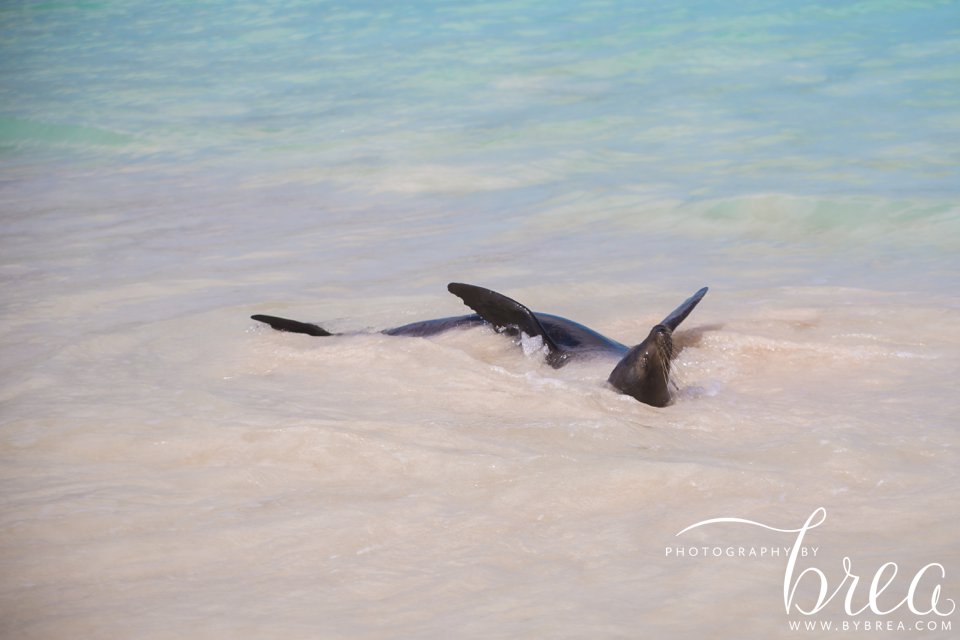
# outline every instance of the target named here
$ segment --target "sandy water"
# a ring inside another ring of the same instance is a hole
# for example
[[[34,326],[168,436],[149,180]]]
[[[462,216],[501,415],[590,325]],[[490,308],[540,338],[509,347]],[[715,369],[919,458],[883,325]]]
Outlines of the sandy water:
[[[794,536],[732,526],[674,537],[682,528],[711,517],[738,517],[794,529],[821,505],[829,519],[808,537],[824,550],[815,563],[839,585],[845,554],[869,581],[883,561],[899,563],[899,602],[916,570],[934,561],[947,568],[944,596],[957,594],[957,433],[953,400],[960,352],[960,312],[955,294],[936,286],[953,278],[954,257],[943,254],[914,292],[896,276],[897,253],[874,263],[821,248],[793,249],[766,241],[603,230],[586,223],[558,247],[532,234],[478,245],[442,220],[384,235],[347,215],[291,235],[282,216],[232,215],[231,248],[191,246],[192,238],[216,237],[218,227],[172,205],[162,215],[57,217],[21,222],[20,240],[9,244],[3,345],[3,623],[10,637],[445,637],[453,630],[466,637],[791,636],[781,591],[786,558],[676,558],[665,550],[680,543],[787,547]],[[538,309],[567,315],[627,342],[640,340],[652,324],[703,283],[713,289],[678,332],[677,403],[663,410],[646,407],[603,386],[612,364],[599,362],[553,370],[505,338],[479,328],[425,340],[369,335],[324,339],[270,332],[247,318],[266,311],[319,322],[340,331],[375,329],[464,310],[445,290],[446,279],[494,286]],[[847,617],[838,596],[817,620],[940,620],[914,614]]]
[[[788,12],[766,2],[738,11],[710,3],[672,11],[597,2],[586,8],[421,3],[404,12],[367,5],[226,5],[55,4],[4,9],[0,278],[0,635],[13,638],[482,638],[791,637],[835,634],[952,637],[950,608],[959,595],[956,383],[960,359],[959,248],[955,7],[924,3],[836,9],[820,4]],[[286,315],[342,331],[367,331],[466,311],[444,288],[449,280],[482,284],[631,344],[701,285],[712,290],[677,333],[676,404],[655,410],[607,389],[608,362],[553,369],[494,333],[475,328],[422,341],[371,334],[325,339],[270,332],[248,319],[253,312]],[[809,617],[819,582],[808,572],[786,612],[784,577],[795,536],[741,523],[718,523],[675,534],[707,518],[743,518],[781,529],[797,529],[821,506],[828,517],[806,536],[796,570],[819,568],[838,595]],[[850,607],[868,606],[870,581],[885,562],[899,571],[870,611],[846,612],[843,557],[859,577]],[[791,630],[790,621],[836,625],[829,633]],[[913,598],[901,606],[915,574],[930,563]]]

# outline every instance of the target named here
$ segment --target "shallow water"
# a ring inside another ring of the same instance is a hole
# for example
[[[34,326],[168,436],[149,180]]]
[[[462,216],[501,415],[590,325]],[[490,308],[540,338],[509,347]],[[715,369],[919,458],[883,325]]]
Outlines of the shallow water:
[[[926,611],[939,582],[941,612],[959,597],[956,382],[960,367],[958,148],[960,125],[958,10],[950,3],[688,5],[668,10],[655,3],[420,3],[387,9],[376,3],[102,3],[27,4],[3,8],[0,44],[0,277],[3,283],[0,332],[0,632],[16,638],[755,637],[797,637],[790,621],[829,623],[856,636],[893,623],[892,636],[952,637],[957,617],[896,607],[921,567],[938,562],[918,583],[915,608]],[[663,410],[646,407],[605,387],[607,361],[551,369],[500,335],[474,328],[424,340],[370,334],[324,339],[271,332],[247,318],[257,312],[315,321],[336,331],[368,331],[467,311],[444,287],[449,280],[479,283],[632,344],[696,288],[712,290],[677,333],[676,402]],[[689,548],[789,548],[797,537],[741,523],[709,524],[678,537],[676,532],[711,517],[744,518],[782,529],[797,529],[820,506],[828,517],[803,543],[819,550],[797,566],[822,569],[832,591],[844,581],[843,556],[861,578],[851,603],[867,606],[870,581],[885,561],[900,571],[878,602],[884,613],[844,611],[846,589],[810,617],[818,583],[807,573],[788,615],[783,598],[787,557],[691,557]]]

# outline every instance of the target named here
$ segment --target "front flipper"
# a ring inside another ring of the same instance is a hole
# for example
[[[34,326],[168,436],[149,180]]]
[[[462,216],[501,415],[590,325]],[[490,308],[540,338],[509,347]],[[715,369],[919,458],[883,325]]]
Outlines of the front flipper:
[[[274,329],[280,331],[305,334],[313,336],[329,336],[334,335],[317,325],[278,317],[263,315],[252,315],[252,319],[269,325]]]
[[[549,336],[533,312],[520,303],[495,291],[472,285],[460,283],[450,283],[447,290],[461,298],[465,304],[499,331],[515,328],[530,337],[540,337],[548,350],[547,362],[556,369],[566,364],[568,354],[562,351]]]
[[[660,324],[667,327],[672,331],[689,315],[708,291],[708,287],[704,287],[697,292],[685,301],[666,317]]]

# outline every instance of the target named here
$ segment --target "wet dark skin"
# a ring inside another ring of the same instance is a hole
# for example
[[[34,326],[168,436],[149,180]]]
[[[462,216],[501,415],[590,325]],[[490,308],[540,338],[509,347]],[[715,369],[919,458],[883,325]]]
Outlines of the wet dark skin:
[[[555,315],[531,311],[519,302],[489,289],[462,283],[450,283],[447,288],[476,313],[467,315],[421,321],[381,331],[388,336],[427,337],[455,329],[486,325],[505,335],[516,336],[541,337],[547,350],[546,361],[557,369],[571,361],[601,356],[618,358],[618,362],[608,378],[609,384],[618,391],[651,406],[662,407],[670,403],[669,379],[670,365],[674,352],[672,333],[703,298],[708,289],[703,287],[651,329],[646,339],[632,348],[604,336],[580,323]],[[317,336],[335,336],[318,325],[265,315],[253,315],[253,319],[265,323],[278,330]]]

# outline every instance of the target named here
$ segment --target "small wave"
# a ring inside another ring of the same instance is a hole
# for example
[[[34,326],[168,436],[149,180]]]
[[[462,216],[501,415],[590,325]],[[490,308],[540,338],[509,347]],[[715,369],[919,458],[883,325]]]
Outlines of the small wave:
[[[138,138],[99,127],[70,124],[52,123],[18,118],[0,117],[0,148],[50,147],[122,147],[138,143]]]

